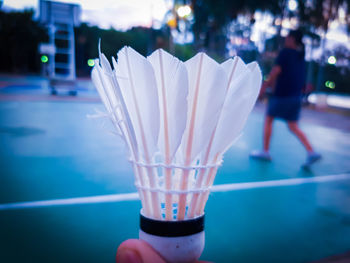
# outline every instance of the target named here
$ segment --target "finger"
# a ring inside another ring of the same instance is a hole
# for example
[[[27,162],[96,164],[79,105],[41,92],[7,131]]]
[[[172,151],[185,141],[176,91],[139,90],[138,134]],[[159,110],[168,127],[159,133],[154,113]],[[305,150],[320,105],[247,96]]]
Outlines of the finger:
[[[117,263],[166,263],[157,252],[147,243],[141,240],[134,239],[130,239],[123,242],[119,247],[117,251],[116,260]]]

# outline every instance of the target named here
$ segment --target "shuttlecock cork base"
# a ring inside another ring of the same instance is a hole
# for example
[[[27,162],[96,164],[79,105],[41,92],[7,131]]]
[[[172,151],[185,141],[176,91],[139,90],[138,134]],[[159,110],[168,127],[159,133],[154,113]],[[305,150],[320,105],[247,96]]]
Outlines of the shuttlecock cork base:
[[[140,225],[139,238],[147,242],[168,262],[173,262],[186,263],[195,262],[199,258],[203,251],[205,243],[204,220],[204,215],[193,219],[180,221],[163,221],[151,219],[146,217],[140,213]]]

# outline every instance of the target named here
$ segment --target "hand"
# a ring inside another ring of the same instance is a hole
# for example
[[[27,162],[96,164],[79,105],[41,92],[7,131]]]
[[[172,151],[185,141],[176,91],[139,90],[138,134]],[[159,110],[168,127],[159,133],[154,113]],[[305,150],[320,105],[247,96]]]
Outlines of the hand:
[[[144,241],[135,239],[130,239],[123,242],[119,247],[117,251],[116,258],[116,263],[167,263],[149,244]],[[202,261],[197,261],[197,263],[209,263]]]

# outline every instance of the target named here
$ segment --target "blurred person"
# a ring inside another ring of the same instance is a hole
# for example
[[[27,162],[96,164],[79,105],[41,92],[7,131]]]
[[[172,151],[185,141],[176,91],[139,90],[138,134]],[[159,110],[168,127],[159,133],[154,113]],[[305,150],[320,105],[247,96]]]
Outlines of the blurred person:
[[[262,85],[260,93],[260,97],[264,95],[268,87],[273,87],[269,98],[267,112],[264,123],[263,146],[263,150],[256,150],[251,152],[250,156],[254,158],[271,161],[270,148],[270,141],[272,133],[272,127],[274,119],[278,118],[286,121],[289,129],[296,136],[306,149],[307,153],[307,157],[303,167],[307,167],[322,158],[320,154],[315,152],[312,146],[306,136],[299,127],[298,123],[302,102],[302,91],[305,85],[306,73],[306,67],[304,57],[305,54],[301,31],[296,30],[289,33],[285,40],[284,47],[280,52],[272,69],[267,80]]]
[[[149,244],[144,241],[135,239],[130,239],[123,242],[119,247],[117,251],[116,258],[116,263],[167,263]],[[203,261],[196,261],[195,263],[210,263]]]

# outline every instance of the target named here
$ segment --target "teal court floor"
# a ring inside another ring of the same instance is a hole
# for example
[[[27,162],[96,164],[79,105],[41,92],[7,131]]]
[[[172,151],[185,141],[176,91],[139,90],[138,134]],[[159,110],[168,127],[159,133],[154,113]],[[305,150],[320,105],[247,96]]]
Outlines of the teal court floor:
[[[118,245],[126,239],[138,237],[138,216],[141,206],[139,200],[108,200],[108,196],[135,192],[132,170],[125,156],[125,149],[121,140],[108,132],[110,127],[101,120],[86,117],[104,108],[91,90],[79,92],[77,97],[73,99],[60,95],[55,98],[49,97],[47,90],[3,85],[0,89],[0,263],[25,262],[101,262],[113,262]],[[219,169],[215,182],[217,186],[235,185],[226,191],[212,193],[206,207],[206,245],[201,259],[217,262],[251,262],[286,263],[311,262],[350,251],[350,132],[346,123],[348,119],[333,115],[328,116],[329,120],[324,122],[311,119],[319,113],[306,110],[301,126],[323,158],[308,171],[300,168],[306,156],[302,147],[288,131],[284,123],[276,121],[272,144],[273,161],[269,163],[248,159],[249,151],[261,147],[261,134],[263,119],[263,105],[258,105],[250,116],[243,135],[225,156],[223,166]],[[37,201],[54,200],[62,205],[46,204],[42,206],[12,209],[8,204]],[[67,198],[81,198],[105,196],[105,201],[80,203],[66,202]],[[289,180],[300,179],[294,183],[283,185],[280,180]],[[276,182],[269,186],[263,187],[266,181]],[[331,175],[331,180],[321,181],[326,177]]]

